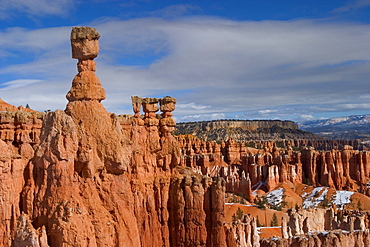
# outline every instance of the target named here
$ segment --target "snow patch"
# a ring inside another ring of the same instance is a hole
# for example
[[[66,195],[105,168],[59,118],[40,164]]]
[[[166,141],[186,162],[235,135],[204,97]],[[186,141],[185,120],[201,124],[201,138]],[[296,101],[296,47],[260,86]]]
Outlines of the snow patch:
[[[317,208],[324,200],[326,196],[328,191],[328,187],[319,187],[315,188],[309,193],[306,192],[302,194],[303,202],[303,208],[307,209],[308,208]],[[355,193],[351,191],[336,191],[332,198],[331,202],[336,205],[339,209],[344,209],[345,205],[351,202],[350,197]]]
[[[327,194],[328,190],[328,188],[326,187],[317,187],[312,190],[311,193],[304,193],[302,196],[304,201],[303,202],[303,208],[307,209],[308,208],[316,208],[321,204],[319,203],[323,202]]]
[[[257,207],[257,205],[248,205],[240,203],[225,203],[225,205],[236,205],[234,204],[243,205],[245,207]]]
[[[266,195],[266,198],[269,204],[272,205],[277,206],[281,204],[283,200],[283,194],[285,190],[282,188],[278,188],[280,189],[274,190],[270,192]]]
[[[334,196],[334,203],[336,204],[338,208],[343,209],[345,205],[351,202],[350,199],[350,197],[355,193],[351,191],[336,191],[336,194]]]

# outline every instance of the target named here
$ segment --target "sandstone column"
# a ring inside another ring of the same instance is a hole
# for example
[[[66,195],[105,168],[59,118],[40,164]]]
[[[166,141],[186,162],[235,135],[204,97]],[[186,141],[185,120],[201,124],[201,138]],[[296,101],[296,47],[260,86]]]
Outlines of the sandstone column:
[[[66,96],[69,101],[91,100],[95,100],[100,101],[104,100],[106,96],[105,91],[102,87],[100,82],[94,72],[96,71],[96,62],[92,59],[96,58],[99,52],[99,40],[100,36],[96,29],[88,27],[74,27],[71,32],[71,36],[72,58],[78,59],[77,67],[79,72],[73,80],[71,89]]]
[[[173,168],[180,163],[179,156],[179,150],[177,140],[172,136],[171,132],[173,132],[176,124],[174,119],[172,118],[173,114],[171,112],[175,110],[176,99],[169,96],[167,96],[159,100],[160,104],[160,109],[162,112],[162,117],[159,121],[160,130],[161,136],[160,138],[161,150],[158,155],[159,162],[162,166],[163,170],[168,170]]]
[[[72,117],[73,121],[78,125],[79,137],[79,144],[78,155],[76,159],[75,166],[76,171],[84,177],[93,177],[96,172],[104,169],[110,173],[121,174],[129,169],[130,156],[131,152],[128,146],[121,146],[129,141],[123,139],[121,127],[117,118],[113,115],[107,112],[104,107],[100,102],[106,98],[105,90],[102,88],[99,78],[95,75],[96,65],[93,59],[98,56],[99,48],[99,41],[100,35],[94,28],[86,27],[73,27],[71,34],[72,57],[78,59],[77,67],[79,72],[74,78],[72,82],[72,86],[66,97],[69,101],[65,112]]]
[[[149,148],[151,152],[156,152],[160,150],[159,139],[160,141],[160,139],[158,131],[159,120],[156,115],[156,112],[159,110],[158,105],[158,99],[156,98],[143,98],[142,100],[143,106],[143,110],[145,114],[144,121],[146,126],[147,126],[149,133],[148,142],[149,140]]]

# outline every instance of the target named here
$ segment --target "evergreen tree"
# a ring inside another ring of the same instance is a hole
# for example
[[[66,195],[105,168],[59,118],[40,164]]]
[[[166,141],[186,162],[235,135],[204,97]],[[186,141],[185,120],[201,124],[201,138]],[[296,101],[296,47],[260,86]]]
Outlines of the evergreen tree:
[[[271,221],[271,226],[273,227],[274,226],[278,226],[278,219],[276,213],[274,213]]]
[[[266,205],[268,202],[267,198],[264,196],[260,197],[262,198],[258,198],[258,200],[256,202],[257,207],[261,209],[266,209]]]
[[[342,211],[338,210],[337,216],[337,220],[338,222],[342,222],[343,218],[343,216]]]
[[[232,216],[232,221],[234,221],[241,220],[244,214],[244,213],[240,208],[239,206],[237,210]]]
[[[357,207],[359,211],[363,211],[363,208],[361,203],[360,200],[358,200]]]
[[[330,203],[327,197],[325,196],[322,202],[321,201],[321,206],[322,208],[326,208],[330,206],[329,203],[330,205]]]
[[[263,226],[260,222],[258,216],[256,216],[256,223],[257,227],[262,227]]]

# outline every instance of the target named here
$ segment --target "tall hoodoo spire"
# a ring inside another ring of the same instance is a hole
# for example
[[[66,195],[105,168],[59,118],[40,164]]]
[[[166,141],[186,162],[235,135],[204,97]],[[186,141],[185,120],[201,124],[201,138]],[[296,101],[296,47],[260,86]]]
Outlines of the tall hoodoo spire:
[[[101,84],[99,79],[95,74],[96,68],[96,64],[93,59],[97,57],[99,52],[99,40],[100,36],[96,29],[89,27],[73,27],[71,34],[71,38],[72,58],[78,59],[77,67],[79,72],[74,78],[72,82],[72,86],[66,97],[69,102],[65,112],[72,117],[73,121],[77,124],[79,132],[79,146],[78,155],[76,156],[75,169],[85,177],[93,177],[96,172],[106,169],[108,172],[120,174],[127,170],[128,163],[130,159],[129,154],[120,143],[124,142],[118,121],[115,116],[108,112],[100,102],[106,98],[106,94]]]
[[[106,95],[105,91],[102,87],[100,81],[94,72],[96,71],[96,62],[92,59],[96,58],[99,52],[99,40],[100,36],[96,29],[89,27],[73,27],[71,32],[71,36],[72,58],[78,59],[77,67],[79,72],[73,80],[71,89],[66,96],[69,101],[88,100],[95,100],[100,101],[105,99]]]

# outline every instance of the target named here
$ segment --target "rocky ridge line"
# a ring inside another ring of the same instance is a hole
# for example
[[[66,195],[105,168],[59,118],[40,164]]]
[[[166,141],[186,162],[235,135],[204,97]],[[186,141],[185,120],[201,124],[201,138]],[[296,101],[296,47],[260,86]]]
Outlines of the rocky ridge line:
[[[255,140],[260,141],[296,140],[300,139],[313,140],[320,140],[324,138],[299,129],[297,124],[291,121],[269,120],[215,120],[213,121],[203,121],[197,122],[177,123],[175,134],[180,135],[191,134],[203,140],[213,140],[219,142],[223,140],[232,139],[239,142],[251,141]]]

